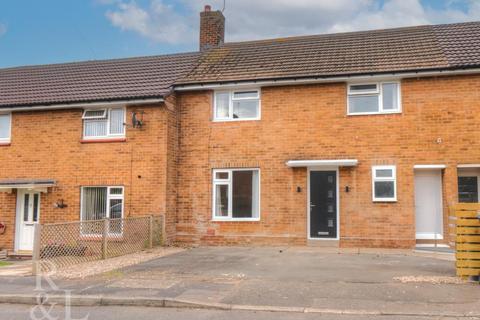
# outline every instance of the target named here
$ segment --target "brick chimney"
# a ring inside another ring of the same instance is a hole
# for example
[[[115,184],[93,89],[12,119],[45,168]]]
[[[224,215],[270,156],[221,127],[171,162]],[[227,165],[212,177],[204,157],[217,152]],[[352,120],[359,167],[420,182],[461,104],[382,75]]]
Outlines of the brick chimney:
[[[224,40],[225,32],[225,17],[221,11],[212,11],[210,5],[205,5],[204,11],[200,13],[200,51],[223,44]]]

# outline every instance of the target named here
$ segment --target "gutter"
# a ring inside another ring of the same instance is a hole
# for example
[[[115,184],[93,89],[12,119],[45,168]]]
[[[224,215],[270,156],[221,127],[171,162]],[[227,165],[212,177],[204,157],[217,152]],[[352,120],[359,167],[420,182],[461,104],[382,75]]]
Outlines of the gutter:
[[[435,76],[464,75],[480,73],[480,68],[471,68],[473,69],[421,71],[395,72],[379,74],[370,74],[343,76],[334,76],[330,77],[326,76],[322,77],[298,78],[287,79],[243,81],[216,82],[205,84],[191,84],[177,85],[173,88],[177,91],[189,91],[213,89],[224,88],[237,88],[246,87],[296,85],[307,84],[341,82],[347,82],[377,80],[393,80],[405,78],[430,77]]]
[[[49,110],[72,109],[90,108],[110,106],[121,105],[142,105],[147,104],[164,102],[164,98],[158,98],[154,99],[127,100],[112,101],[100,102],[94,102],[90,103],[86,102],[81,103],[61,104],[44,105],[36,106],[24,106],[5,108],[0,108],[0,112],[11,112],[26,111]]]

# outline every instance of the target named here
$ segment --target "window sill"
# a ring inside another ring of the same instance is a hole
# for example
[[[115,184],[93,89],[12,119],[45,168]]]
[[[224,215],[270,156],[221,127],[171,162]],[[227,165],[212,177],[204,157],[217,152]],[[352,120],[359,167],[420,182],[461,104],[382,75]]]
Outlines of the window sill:
[[[219,218],[215,218],[211,220],[213,221],[211,222],[259,222],[260,220],[260,218],[223,218],[225,219]]]
[[[6,142],[0,142],[0,147],[6,147],[11,146],[11,142],[4,141]]]
[[[373,199],[372,201],[375,203],[392,203],[397,202],[397,199]]]
[[[259,121],[262,119],[260,118],[246,118],[242,119],[213,119],[212,122],[216,123],[233,122],[242,122],[255,121]]]
[[[357,116],[374,115],[389,115],[396,114],[400,114],[403,112],[400,110],[396,111],[384,112],[371,112],[353,113],[347,113],[347,116]]]
[[[80,142],[83,144],[96,143],[111,143],[122,142],[126,142],[126,138],[106,138],[104,139],[82,139]]]

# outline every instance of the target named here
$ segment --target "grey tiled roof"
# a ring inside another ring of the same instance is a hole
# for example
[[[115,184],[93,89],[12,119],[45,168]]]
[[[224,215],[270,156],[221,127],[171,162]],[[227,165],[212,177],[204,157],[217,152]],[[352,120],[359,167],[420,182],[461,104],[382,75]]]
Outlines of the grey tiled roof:
[[[480,66],[480,22],[423,26],[367,31],[230,43],[198,53],[188,53],[157,56],[37,66],[0,69],[0,108],[68,103],[138,99],[162,97],[171,91],[173,85],[237,81],[264,80],[291,78],[319,77],[411,71],[471,68]]]
[[[480,22],[410,27],[368,31],[285,38],[247,42],[227,43],[220,47],[211,49],[202,55],[197,66],[184,78],[179,79],[178,84],[256,80],[304,77],[321,77],[406,71],[414,71],[471,67],[480,65]]]
[[[7,107],[102,101],[120,100],[161,97],[170,91],[175,80],[190,70],[198,57],[198,53],[186,53],[169,55],[109,60],[33,66],[0,69],[0,107]]]

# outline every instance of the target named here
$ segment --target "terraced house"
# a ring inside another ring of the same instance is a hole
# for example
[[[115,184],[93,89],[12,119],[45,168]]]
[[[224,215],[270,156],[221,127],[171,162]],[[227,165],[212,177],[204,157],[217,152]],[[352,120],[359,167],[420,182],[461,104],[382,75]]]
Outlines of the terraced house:
[[[411,248],[420,243],[448,243],[448,209],[456,202],[478,202],[480,176],[480,26],[478,22],[308,36],[224,44],[225,20],[221,12],[213,11],[207,6],[201,16],[199,52],[124,59],[0,69],[0,223],[5,226],[0,237],[0,246],[18,252],[32,250],[34,224],[39,223],[166,214],[166,231],[170,242],[205,244],[275,245],[280,244]]]

